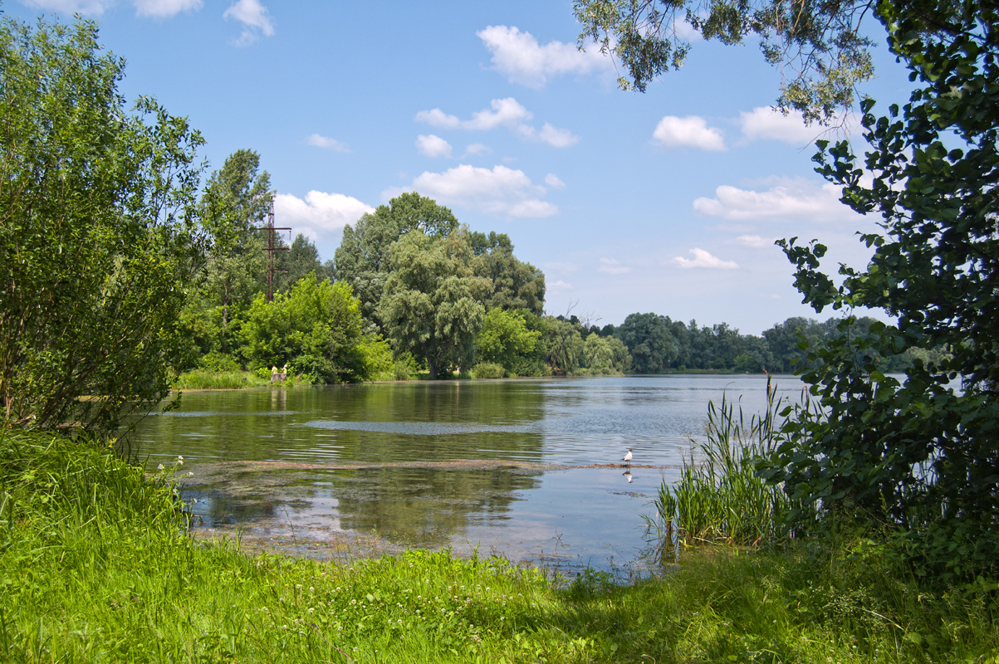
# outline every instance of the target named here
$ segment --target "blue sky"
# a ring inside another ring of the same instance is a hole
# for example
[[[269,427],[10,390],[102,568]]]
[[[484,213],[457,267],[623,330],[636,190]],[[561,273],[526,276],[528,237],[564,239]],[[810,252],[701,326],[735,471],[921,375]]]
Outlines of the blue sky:
[[[649,85],[646,94],[619,91],[615,63],[592,48],[578,53],[571,2],[279,2],[269,0],[7,0],[4,12],[27,21],[45,12],[68,20],[75,10],[100,21],[102,44],[128,61],[121,91],[130,99],[139,94],[153,95],[173,114],[186,116],[208,141],[202,153],[216,169],[233,150],[257,150],[277,192],[277,221],[312,237],[324,258],[332,258],[345,225],[402,191],[415,190],[446,205],[473,230],[505,232],[512,238],[518,257],[543,269],[548,281],[547,310],[553,314],[572,312],[598,322],[619,324],[631,312],[653,312],[703,325],[724,322],[754,335],[792,315],[815,316],[792,287],[792,269],[772,239],[783,237],[817,238],[829,245],[828,272],[840,261],[861,267],[867,255],[854,233],[875,226],[837,202],[837,191],[813,172],[811,141],[823,131],[771,111],[780,80],[753,44],[734,48],[697,40],[683,69]],[[882,103],[906,101],[909,87],[905,71],[887,53],[882,35],[875,32],[877,78],[862,89]]]

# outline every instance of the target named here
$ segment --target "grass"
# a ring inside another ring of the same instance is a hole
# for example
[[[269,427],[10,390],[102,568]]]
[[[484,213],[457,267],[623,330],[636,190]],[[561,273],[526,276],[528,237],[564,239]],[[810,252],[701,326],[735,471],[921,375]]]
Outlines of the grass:
[[[834,546],[797,544],[783,550],[746,551],[731,547],[706,547],[684,554],[669,575],[619,587],[599,572],[587,572],[567,585],[554,584],[537,571],[519,569],[498,558],[456,559],[447,552],[418,552],[343,565],[270,556],[246,557],[234,542],[200,543],[185,535],[182,507],[170,491],[170,472],[149,479],[95,442],[36,434],[0,432],[0,662],[843,662],[996,661],[999,649],[995,584],[932,592],[920,587],[876,547],[862,542]]]
[[[176,390],[190,390],[203,389],[207,390],[232,389],[269,385],[271,380],[261,378],[252,372],[244,371],[223,371],[219,372],[202,369],[196,369],[178,376],[171,387]]]

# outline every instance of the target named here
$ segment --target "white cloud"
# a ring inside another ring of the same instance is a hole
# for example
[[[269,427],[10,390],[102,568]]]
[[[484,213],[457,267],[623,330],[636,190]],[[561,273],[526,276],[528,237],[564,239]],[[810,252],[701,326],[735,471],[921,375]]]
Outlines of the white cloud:
[[[475,112],[469,120],[461,121],[458,117],[446,114],[439,108],[417,112],[415,119],[437,127],[452,128],[460,127],[472,131],[487,131],[500,127],[504,127],[521,138],[541,141],[558,148],[567,147],[576,143],[580,139],[568,130],[558,128],[546,122],[540,132],[526,122],[533,118],[533,114],[513,98],[492,99],[489,108]]]
[[[323,136],[319,134],[312,134],[306,138],[306,141],[309,145],[341,152],[350,152],[349,146],[334,139]]]
[[[463,164],[441,173],[425,172],[413,180],[412,189],[436,199],[444,204],[465,206],[477,209],[488,214],[519,218],[529,217],[534,218],[551,216],[558,213],[558,207],[540,199],[545,193],[544,187],[533,184],[529,177],[521,171],[498,165],[492,169],[478,168]]]
[[[144,16],[162,18],[171,17],[181,12],[189,12],[201,9],[202,5],[202,0],[134,0],[134,5],[138,16]]]
[[[315,239],[319,233],[339,232],[345,225],[356,222],[364,213],[372,213],[374,209],[355,198],[341,194],[333,194],[312,190],[306,195],[304,200],[290,194],[277,194],[275,198],[275,214],[280,226],[290,226],[294,228],[293,233],[300,232]]]
[[[853,113],[834,119],[834,127],[824,127],[816,123],[806,125],[800,112],[792,111],[785,115],[778,110],[768,107],[758,107],[749,112],[741,112],[739,121],[744,138],[749,141],[770,139],[777,140],[799,146],[806,146],[825,135],[858,125],[858,115]]]
[[[472,130],[490,130],[498,126],[505,126],[514,129],[522,125],[522,120],[529,120],[534,116],[524,107],[512,98],[496,99],[491,101],[491,111],[485,109],[474,113],[472,119],[461,124],[464,128]]]
[[[507,77],[509,81],[533,88],[543,87],[550,77],[566,74],[588,74],[592,72],[613,71],[613,63],[610,57],[600,53],[598,48],[581,52],[575,45],[554,41],[542,46],[529,32],[521,32],[517,27],[490,26],[476,33],[492,55],[491,60],[495,69]]]
[[[715,198],[698,197],[693,203],[694,209],[703,214],[735,221],[753,219],[786,219],[820,221],[856,220],[859,216],[839,201],[842,187],[828,183],[818,186],[810,180],[784,180],[765,191],[748,190],[726,185],[717,187]]]
[[[23,4],[40,9],[70,14],[77,13],[88,15],[100,15],[107,9],[114,5],[114,0],[22,0]]]
[[[492,152],[492,150],[483,144],[479,143],[472,143],[466,147],[466,155],[476,155],[487,154]]]
[[[666,147],[692,147],[705,150],[720,151],[726,150],[723,137],[719,129],[707,127],[706,120],[697,116],[690,116],[682,118],[675,116],[665,116],[658,124],[653,134],[653,139]]]
[[[415,117],[416,121],[423,122],[431,125],[437,127],[453,128],[459,126],[460,122],[456,116],[446,114],[438,108],[427,111],[421,111],[417,113]]]
[[[546,122],[539,134],[539,139],[555,147],[561,148],[570,146],[574,144],[579,140],[578,136],[573,135],[570,131],[557,128],[547,123]]]
[[[554,174],[550,173],[546,175],[544,182],[549,186],[556,189],[564,189],[566,185],[561,179]]]
[[[236,20],[243,24],[243,30],[239,38],[233,42],[236,46],[243,46],[252,44],[262,35],[271,37],[274,33],[274,28],[267,8],[257,0],[237,0],[223,13],[223,18]]]
[[[730,261],[724,261],[714,256],[705,250],[698,248],[693,248],[688,252],[694,255],[694,259],[689,259],[681,257],[677,257],[672,260],[682,268],[738,269],[737,263]]]
[[[567,290],[573,289],[573,286],[569,283],[562,280],[556,280],[555,282],[546,282],[546,294],[550,296],[557,295]]]
[[[428,135],[419,135],[415,144],[419,151],[424,155],[431,158],[442,157],[450,158],[452,153],[452,146],[445,140],[435,135],[432,134]]]
[[[597,271],[607,274],[616,275],[629,273],[632,270],[628,267],[620,265],[619,261],[614,259],[600,258],[600,266]]]
[[[740,235],[736,240],[737,243],[752,248],[762,248],[774,246],[775,238],[764,238],[758,235]]]

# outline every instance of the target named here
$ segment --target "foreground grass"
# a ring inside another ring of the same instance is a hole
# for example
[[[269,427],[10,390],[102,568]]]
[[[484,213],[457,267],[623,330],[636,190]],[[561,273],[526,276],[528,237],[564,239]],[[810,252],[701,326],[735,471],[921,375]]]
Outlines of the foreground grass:
[[[500,559],[454,559],[447,553],[416,552],[343,566],[269,556],[247,557],[232,543],[198,543],[185,536],[171,492],[95,446],[61,438],[0,433],[0,662],[687,662],[996,661],[999,649],[995,592],[986,582],[973,589],[928,591],[884,562],[876,549],[862,544],[840,551],[802,546],[780,553],[747,553],[734,549],[709,548],[684,558],[676,572],[629,587],[614,586],[598,573],[586,574],[564,589],[554,586],[536,571],[516,569]]]

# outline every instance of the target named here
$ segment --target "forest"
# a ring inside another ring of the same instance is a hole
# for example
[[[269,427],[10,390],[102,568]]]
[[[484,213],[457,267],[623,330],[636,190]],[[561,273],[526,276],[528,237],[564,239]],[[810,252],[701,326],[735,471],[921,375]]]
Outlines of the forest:
[[[204,270],[179,318],[185,349],[175,368],[181,385],[194,386],[227,373],[248,372],[234,383],[269,380],[274,367],[298,382],[321,383],[406,379],[425,373],[429,378],[463,376],[494,378],[515,376],[598,375],[699,371],[791,373],[808,365],[807,347],[814,349],[845,332],[857,337],[868,335],[873,318],[850,319],[843,331],[838,317],[821,322],[799,317],[776,324],[760,336],[744,335],[726,323],[704,326],[652,313],[633,313],[617,326],[568,313],[545,313],[545,277],[541,270],[516,258],[512,240],[504,233],[470,231],[449,209],[417,193],[404,193],[346,228],[333,260],[322,261],[313,242],[299,233],[289,245],[276,233],[272,296],[268,299],[266,231],[263,225],[273,195],[256,151],[239,150],[210,176],[198,203],[205,233]],[[872,359],[883,372],[903,372],[917,356],[926,359],[944,352],[939,348],[932,352],[916,349],[886,357],[872,349]]]

